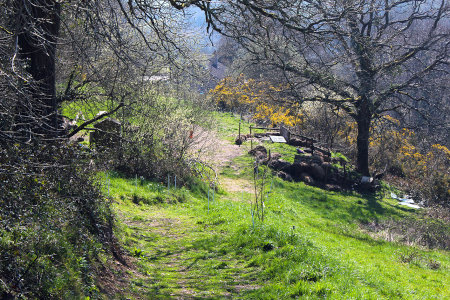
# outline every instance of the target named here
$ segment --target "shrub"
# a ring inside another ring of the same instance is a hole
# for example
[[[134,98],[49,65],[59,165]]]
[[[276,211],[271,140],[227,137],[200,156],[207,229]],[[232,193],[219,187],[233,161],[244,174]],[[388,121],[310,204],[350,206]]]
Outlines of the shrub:
[[[302,123],[303,117],[298,104],[291,104],[287,96],[288,86],[279,84],[273,84],[267,81],[258,81],[254,79],[247,78],[242,74],[236,77],[227,77],[223,79],[210,91],[210,95],[218,106],[225,109],[242,113],[251,113],[254,119],[264,124],[275,126],[282,124],[289,126],[296,126]]]
[[[2,145],[0,159],[0,278],[2,282],[0,289],[1,297],[25,297],[45,299],[76,297],[89,294],[93,289],[95,276],[93,265],[98,255],[112,240],[112,218],[108,204],[103,198],[99,187],[94,179],[92,171],[86,168],[88,157],[75,146],[57,142],[51,144],[39,143],[32,145],[13,144]]]
[[[118,156],[114,157],[114,167],[126,175],[133,176],[142,176],[146,178],[155,178],[166,181],[168,175],[173,179],[176,175],[179,185],[191,175],[191,169],[188,163],[191,148],[198,142],[198,132],[202,131],[204,127],[208,127],[210,123],[207,103],[202,102],[202,99],[179,100],[168,96],[163,97],[150,91],[145,91],[140,102],[132,107],[133,111],[126,114],[131,116],[126,118],[122,148]],[[195,129],[196,135],[192,134]]]
[[[403,243],[409,245],[416,245],[431,248],[450,249],[450,227],[446,221],[427,217],[423,219],[409,218],[405,218],[398,220],[390,219],[368,224],[363,226],[366,229],[377,234],[375,235],[389,241],[394,241]]]

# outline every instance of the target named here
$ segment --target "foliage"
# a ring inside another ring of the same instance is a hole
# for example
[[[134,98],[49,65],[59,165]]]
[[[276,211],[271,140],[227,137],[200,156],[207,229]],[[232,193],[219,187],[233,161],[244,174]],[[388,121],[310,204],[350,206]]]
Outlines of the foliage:
[[[339,152],[331,152],[331,157],[334,159],[341,160],[347,162],[349,162],[349,160],[346,156]]]
[[[324,103],[305,103],[301,106],[304,113],[304,121],[298,129],[299,134],[314,137],[322,144],[329,149],[345,149],[346,153],[350,153],[349,149],[344,146],[344,140],[341,138],[339,133],[344,130],[348,130],[346,124],[349,119],[346,115],[343,110],[333,108],[331,105]]]
[[[50,144],[43,143],[32,145],[16,144],[1,148],[0,163],[1,167],[0,178],[2,183],[0,188],[0,275],[1,284],[0,289],[2,297],[15,297],[55,299],[77,297],[92,294],[95,290],[95,264],[103,250],[110,250],[114,242],[112,234],[112,215],[92,172],[87,166],[89,157],[75,145],[54,142]]]
[[[210,95],[219,106],[231,110],[237,110],[243,113],[251,113],[254,119],[263,123],[267,123],[274,127],[280,124],[284,124],[288,126],[294,126],[302,124],[302,115],[299,109],[298,105],[289,105],[283,94],[288,87],[284,85],[277,85],[267,81],[260,81],[250,78],[247,79],[242,73],[235,78],[231,77],[227,77],[223,79],[217,84],[215,88],[210,91]]]
[[[137,271],[130,279],[124,297],[170,298],[174,295],[181,298],[195,297],[204,298],[282,299],[291,297],[340,299],[345,298],[365,299],[446,298],[450,294],[445,284],[448,276],[449,256],[446,250],[432,250],[403,245],[420,245],[439,248],[445,246],[448,239],[448,226],[420,212],[399,206],[394,200],[377,195],[362,196],[355,193],[333,193],[299,183],[286,182],[274,177],[273,191],[265,201],[265,219],[263,224],[257,217],[253,228],[251,217],[252,190],[233,190],[244,182],[251,187],[254,167],[249,167],[253,159],[249,154],[234,159],[231,168],[223,168],[220,182],[228,182],[216,196],[216,202],[207,206],[207,186],[194,181],[190,186],[191,190],[168,190],[159,183],[146,181],[136,186],[134,179],[111,177],[111,196],[120,217],[118,233],[129,254],[140,248],[142,254],[136,259]],[[376,223],[381,226],[391,222],[397,224],[398,234],[393,242],[388,242],[380,230],[376,235],[360,229],[362,224]],[[226,113],[217,119],[221,130],[235,130],[239,119]],[[155,201],[162,195],[177,194],[182,192],[187,194],[185,202]],[[146,200],[137,205],[130,200],[135,193]],[[266,147],[280,147],[276,143]]]
[[[310,102],[326,103],[342,111],[357,124],[356,163],[357,170],[364,175],[369,176],[369,148],[370,126],[379,116],[392,111],[424,125],[424,117],[432,115],[444,123],[443,114],[434,109],[435,104],[447,111],[448,87],[444,82],[448,81],[447,60],[449,53],[448,41],[450,36],[448,25],[450,8],[444,0],[435,1],[426,0],[424,5],[418,5],[416,0],[393,0],[388,2],[348,1],[343,4],[339,1],[272,1],[266,2],[236,1],[221,2],[203,8],[210,16],[209,23],[239,44],[247,59],[241,65],[259,68],[258,76],[262,78],[275,78],[289,85],[289,91],[294,100],[301,103]]]
[[[372,123],[369,142],[371,167],[375,173],[388,173],[400,178],[404,178],[403,182],[397,182],[412,193],[426,201],[428,205],[437,204],[448,206],[448,199],[450,199],[450,152],[446,146],[439,144],[431,144],[421,143],[414,130],[402,127],[400,121],[388,115],[384,115],[383,117]],[[347,145],[347,154],[354,155],[351,149],[355,149],[356,139],[356,122],[347,122],[346,126],[339,131],[339,137],[344,144]]]
[[[399,121],[389,116],[384,116],[388,123],[376,124],[373,129],[374,133],[371,139],[370,144],[373,150],[373,165],[380,170],[384,169],[390,171],[396,175],[407,177],[408,184],[407,189],[416,194],[421,198],[427,201],[429,205],[434,204],[449,205],[448,199],[450,199],[450,151],[444,146],[439,144],[427,145],[420,145],[415,133],[413,130],[400,127]]]
[[[150,88],[145,88],[137,96],[139,100],[130,110],[126,110],[124,134],[122,149],[114,163],[117,169],[131,176],[143,176],[147,178],[154,178],[165,179],[169,176],[177,176],[179,185],[190,176],[192,171],[188,161],[192,154],[190,150],[198,141],[198,133],[194,136],[193,132],[201,131],[203,127],[208,127],[210,123],[208,111],[209,103],[200,98],[178,99],[172,97],[159,95]]]
[[[390,219],[371,222],[362,225],[363,228],[372,233],[374,237],[392,242],[405,243],[403,244],[425,247],[432,249],[441,249],[450,250],[450,244],[449,240],[450,236],[450,224],[446,221],[436,218],[427,217],[418,219],[407,215],[406,217],[399,219],[390,218]]]

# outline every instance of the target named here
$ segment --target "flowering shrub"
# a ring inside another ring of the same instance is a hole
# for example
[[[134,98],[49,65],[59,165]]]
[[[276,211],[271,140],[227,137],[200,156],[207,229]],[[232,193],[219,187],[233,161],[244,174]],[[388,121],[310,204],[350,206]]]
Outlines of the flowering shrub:
[[[283,124],[292,127],[301,124],[302,121],[301,114],[295,113],[297,114],[291,114],[291,109],[280,106],[273,105],[262,103],[256,107],[256,112],[254,115],[254,119],[263,121],[269,121],[272,126],[276,126],[278,124]]]
[[[406,188],[428,202],[429,204],[434,203],[438,203],[442,205],[448,205],[450,197],[450,151],[446,146],[439,144],[432,145],[427,148],[423,146],[419,146],[418,139],[414,131],[406,128],[401,128],[400,121],[388,115],[381,118],[372,124],[369,143],[370,147],[370,162],[373,169],[379,171],[387,171],[393,175],[406,178],[404,182]],[[351,148],[356,142],[356,123],[352,122],[348,122],[345,129],[341,130],[339,134]]]
[[[276,126],[280,124],[284,124],[288,126],[295,126],[301,124],[303,115],[300,111],[299,105],[290,103],[282,93],[289,87],[282,85],[274,85],[266,81],[257,81],[253,79],[246,79],[242,74],[235,78],[227,77],[220,81],[215,88],[210,91],[210,95],[219,106],[225,109],[243,111],[252,113],[254,119],[261,121],[263,123],[268,123],[272,126]]]

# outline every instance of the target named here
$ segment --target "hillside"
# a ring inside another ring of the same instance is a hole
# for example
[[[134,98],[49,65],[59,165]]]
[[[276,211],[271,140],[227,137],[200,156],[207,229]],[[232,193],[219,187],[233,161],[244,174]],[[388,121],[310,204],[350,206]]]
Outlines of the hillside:
[[[237,132],[238,119],[227,114],[215,114],[217,127],[207,136],[209,152],[204,155],[219,172],[219,185],[215,192],[205,181],[195,180],[175,188],[173,178],[169,178],[170,184],[146,181],[140,178],[127,178],[112,172],[103,174],[104,192],[112,200],[118,226],[116,234],[123,245],[126,265],[105,260],[105,270],[101,270],[98,295],[106,298],[149,299],[237,298],[256,299],[313,298],[348,299],[443,299],[450,297],[449,280],[450,255],[444,250],[431,250],[415,245],[415,240],[400,235],[394,236],[386,230],[371,230],[379,224],[404,220],[419,220],[433,224],[423,211],[401,207],[395,200],[388,198],[388,186],[376,195],[361,195],[355,192],[341,193],[326,191],[297,182],[286,182],[270,174],[266,183],[269,191],[265,204],[265,218],[263,222],[252,216],[250,202],[254,201],[253,158],[247,153],[250,147],[245,143],[240,147],[231,144]],[[264,144],[289,159],[293,152],[286,145]],[[443,232],[448,236],[448,225]]]
[[[298,298],[368,299],[449,299],[450,199],[450,93],[448,65],[450,54],[450,7],[445,0],[335,1],[225,1],[187,0],[165,1],[98,1],[0,0],[0,299],[275,299]]]

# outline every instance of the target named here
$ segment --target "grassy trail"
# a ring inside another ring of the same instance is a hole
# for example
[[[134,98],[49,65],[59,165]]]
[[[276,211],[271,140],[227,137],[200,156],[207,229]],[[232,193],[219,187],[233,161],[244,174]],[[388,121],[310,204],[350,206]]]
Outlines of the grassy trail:
[[[222,233],[209,229],[207,225],[199,224],[192,218],[174,213],[173,209],[160,206],[129,208],[121,206],[121,218],[129,234],[131,254],[138,258],[136,263],[140,274],[131,280],[132,295],[139,295],[143,298],[154,299],[206,297],[228,297],[244,290],[257,288],[252,282],[252,277],[256,275],[257,268],[245,268],[245,261],[237,258],[222,251],[220,242]]]
[[[221,166],[220,175],[221,188],[208,203],[208,186],[197,182],[186,189],[170,190],[158,183],[128,179],[112,174],[110,191],[119,224],[117,234],[131,257],[133,267],[118,274],[126,281],[125,292],[111,295],[116,298],[147,299],[219,299],[223,298],[268,299],[286,299],[290,298],[313,299],[450,299],[449,276],[450,257],[447,251],[423,249],[377,239],[361,229],[359,225],[387,218],[423,217],[418,212],[400,207],[391,199],[347,193],[326,192],[300,183],[288,183],[274,177],[272,192],[266,203],[266,221],[252,223],[249,202],[251,198],[251,157],[245,154],[247,146],[243,145],[240,156],[235,155]],[[219,121],[219,135],[231,145],[227,130],[235,129],[237,120],[223,116]],[[276,145],[274,150],[284,155],[291,155],[293,150]]]

